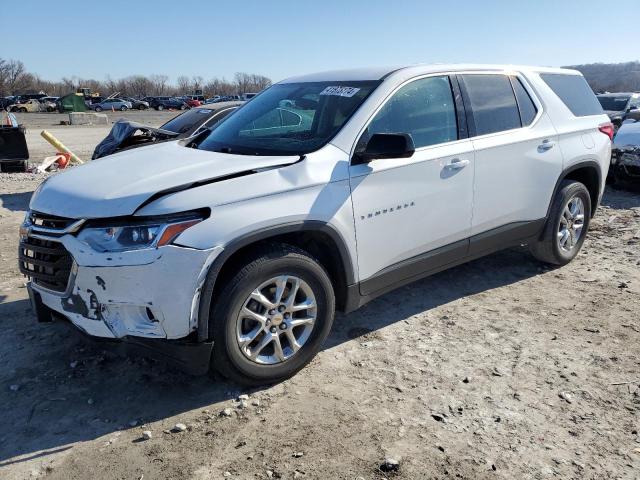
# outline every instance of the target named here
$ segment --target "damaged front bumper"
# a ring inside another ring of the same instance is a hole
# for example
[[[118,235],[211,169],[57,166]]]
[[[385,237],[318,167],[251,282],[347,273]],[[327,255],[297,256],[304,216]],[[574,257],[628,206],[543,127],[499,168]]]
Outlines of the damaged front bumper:
[[[200,373],[205,363],[207,367],[212,343],[192,340],[197,337],[200,293],[210,266],[222,251],[221,247],[205,250],[192,249],[173,245],[134,251],[114,253],[101,253],[94,251],[71,234],[54,237],[29,232],[21,238],[20,249],[21,271],[31,278],[28,287],[33,308],[41,321],[50,321],[52,314],[64,317],[82,332],[97,339],[119,341],[130,346],[158,353],[177,361],[193,373]],[[68,271],[58,266],[70,263]],[[51,269],[46,262],[58,265]],[[193,372],[188,363],[197,369]],[[55,278],[49,272],[59,274]]]

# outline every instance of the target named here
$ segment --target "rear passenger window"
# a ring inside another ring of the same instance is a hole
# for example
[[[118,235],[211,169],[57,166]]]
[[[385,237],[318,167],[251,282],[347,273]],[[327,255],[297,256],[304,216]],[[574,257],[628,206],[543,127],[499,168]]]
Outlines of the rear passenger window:
[[[521,128],[520,116],[511,83],[508,77],[504,75],[488,74],[462,75],[471,107],[473,120],[475,125],[475,135],[483,135],[517,128]]]
[[[519,109],[522,126],[529,126],[537,114],[537,110],[532,100],[519,79],[515,77],[511,77],[512,83]]]
[[[561,74],[551,74],[543,73],[540,76],[569,109],[575,116],[586,116],[603,114],[602,108],[594,93],[587,83],[583,76],[579,75]]]
[[[400,88],[376,115],[370,124],[366,133],[360,141],[362,143],[375,133],[406,133],[411,135],[416,148],[453,141],[458,139],[456,112],[450,83],[447,75],[416,80]]]

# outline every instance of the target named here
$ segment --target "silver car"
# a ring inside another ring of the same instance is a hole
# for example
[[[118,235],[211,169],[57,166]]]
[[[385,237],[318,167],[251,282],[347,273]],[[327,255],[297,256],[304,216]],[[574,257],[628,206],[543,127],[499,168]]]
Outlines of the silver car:
[[[99,103],[94,104],[89,107],[97,112],[105,110],[116,110],[125,111],[132,108],[132,104],[131,102],[116,98],[107,99]]]

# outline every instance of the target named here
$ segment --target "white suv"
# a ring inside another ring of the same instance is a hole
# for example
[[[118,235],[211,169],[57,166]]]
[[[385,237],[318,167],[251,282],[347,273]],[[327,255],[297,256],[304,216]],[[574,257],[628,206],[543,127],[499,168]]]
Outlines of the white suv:
[[[191,138],[118,153],[51,177],[35,191],[21,232],[20,261],[39,320],[63,317],[90,336],[114,339],[163,353],[197,374],[213,367],[231,379],[250,384],[274,382],[292,375],[312,359],[330,332],[335,310],[350,312],[377,296],[422,277],[506,247],[528,243],[536,258],[559,266],[572,260],[582,246],[591,218],[601,198],[610,158],[612,125],[579,71],[515,66],[439,65],[340,71],[291,78],[266,89],[210,131]]]

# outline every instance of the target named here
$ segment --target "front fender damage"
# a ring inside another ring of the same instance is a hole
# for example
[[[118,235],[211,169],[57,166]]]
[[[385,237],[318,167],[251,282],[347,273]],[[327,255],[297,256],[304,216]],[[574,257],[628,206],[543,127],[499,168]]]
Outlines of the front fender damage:
[[[99,261],[97,266],[77,265],[77,271],[68,294],[62,296],[33,287],[41,294],[43,302],[50,308],[66,317],[75,325],[89,335],[111,338],[131,336],[161,339],[177,339],[184,338],[197,329],[198,317],[194,305],[198,305],[200,292],[208,268],[221,251],[221,246],[206,251],[173,246],[163,247],[155,262],[132,265],[113,265],[105,266]]]

